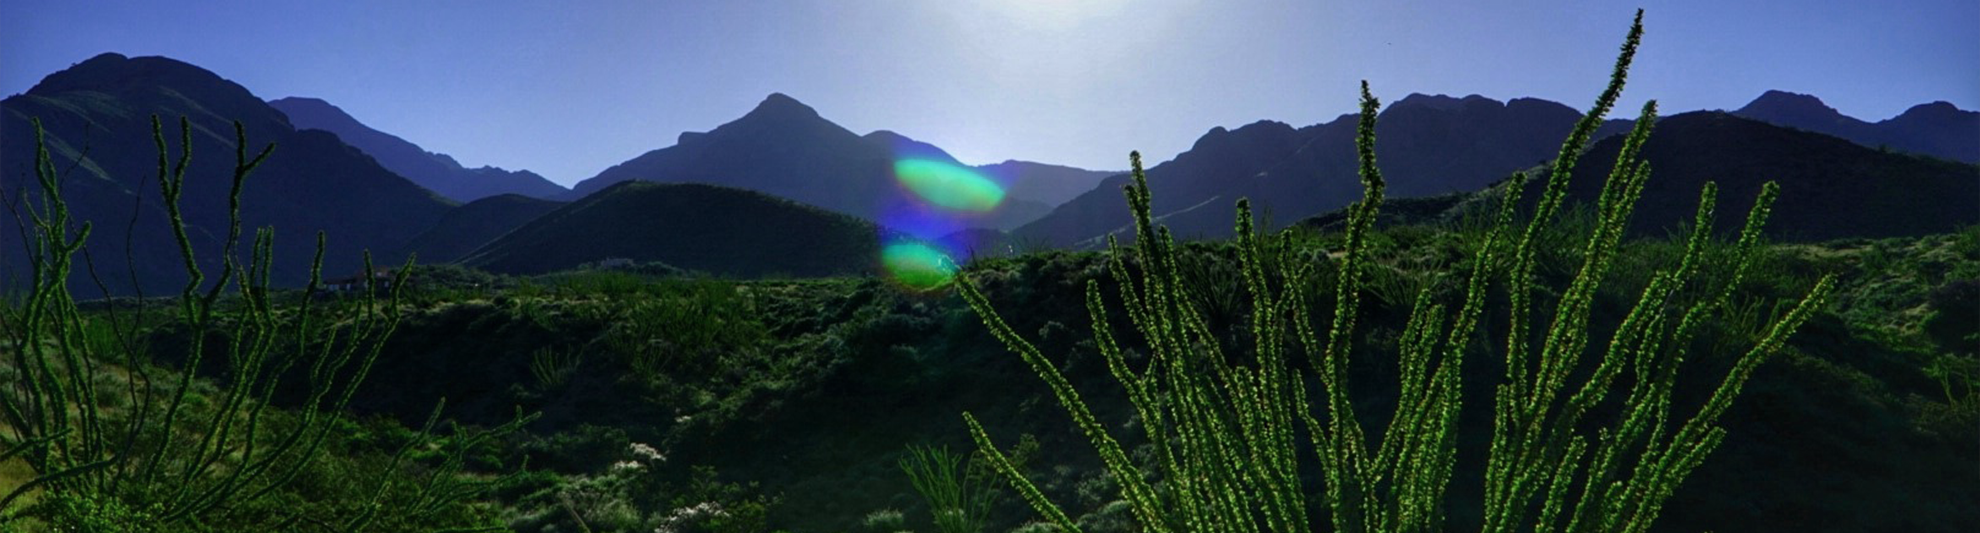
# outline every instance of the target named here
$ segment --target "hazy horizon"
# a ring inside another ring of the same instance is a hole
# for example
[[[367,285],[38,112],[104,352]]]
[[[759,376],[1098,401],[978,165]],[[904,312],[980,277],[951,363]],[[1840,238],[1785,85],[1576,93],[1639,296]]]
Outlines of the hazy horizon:
[[[110,6],[27,0],[0,5],[11,30],[0,34],[0,94],[24,93],[44,76],[101,53],[178,58],[238,82],[265,100],[296,96],[326,99],[370,126],[473,165],[532,170],[565,187],[654,148],[670,146],[681,131],[704,131],[740,116],[771,92],[788,94],[858,134],[884,128],[942,147],[971,165],[1019,159],[1097,169],[1123,169],[1128,150],[1140,150],[1153,162],[1168,160],[1209,129],[1272,120],[1305,126],[1354,111],[1356,83],[1366,78],[1385,102],[1412,93],[1544,98],[1584,110],[1603,83],[1636,5],[1600,2],[1587,4],[1414,2],[1352,7],[1293,2],[1170,0],[1129,4],[1124,0],[925,3],[883,0],[836,2],[603,2],[545,8],[521,2],[313,3],[287,1]],[[1812,94],[1845,114],[1873,122],[1934,100],[1980,110],[1980,35],[1967,30],[1980,16],[1980,3],[1933,0],[1900,8],[1860,1],[1813,5],[1686,1],[1646,5],[1646,35],[1621,110],[1655,97],[1667,112],[1737,108],[1769,89]]]

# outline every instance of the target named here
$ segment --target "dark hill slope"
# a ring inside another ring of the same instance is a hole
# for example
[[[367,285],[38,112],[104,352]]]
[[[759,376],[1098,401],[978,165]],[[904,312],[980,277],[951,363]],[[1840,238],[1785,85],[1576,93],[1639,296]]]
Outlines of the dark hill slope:
[[[406,247],[406,252],[416,253],[420,263],[450,262],[546,213],[566,204],[514,194],[504,194],[484,198],[459,206],[448,212],[433,226],[413,239]]]
[[[468,266],[510,274],[534,274],[566,269],[608,258],[625,258],[641,262],[662,262],[682,268],[729,276],[752,277],[783,275],[803,277],[860,274],[872,271],[878,260],[880,234],[876,226],[859,219],[751,191],[700,184],[663,184],[629,181],[606,189],[545,214],[469,254],[460,261]]]
[[[150,117],[161,116],[175,159],[180,151],[178,118],[187,116],[193,128],[191,165],[181,202],[195,248],[209,277],[218,271],[219,242],[225,234],[227,197],[236,148],[233,120],[243,123],[251,152],[273,142],[278,147],[245,184],[242,202],[246,228],[274,227],[277,249],[274,273],[277,284],[300,285],[308,275],[309,248],[319,230],[328,234],[325,275],[340,275],[360,268],[361,250],[394,251],[450,208],[449,202],[392,172],[328,132],[295,129],[284,115],[239,85],[193,65],[166,58],[103,54],[51,75],[29,91],[0,101],[0,185],[16,203],[24,190],[31,205],[40,194],[33,180],[34,132],[30,119],[39,118],[47,131],[47,144],[61,170],[87,150],[87,159],[66,173],[62,188],[76,222],[95,221],[88,245],[97,270],[113,292],[127,295],[137,286],[154,295],[177,291],[186,278],[163,211]],[[26,256],[20,247],[15,217],[0,215],[0,238],[7,250],[0,254],[0,286],[17,287],[24,283]],[[71,280],[83,297],[100,293],[80,276]]]
[[[1103,179],[1123,173],[1118,171],[1101,171],[1026,161],[1009,160],[999,163],[975,166],[977,170],[999,178],[1009,185],[1007,192],[1012,199],[1037,201],[1050,207],[1062,204],[1097,187]]]
[[[449,155],[427,151],[419,146],[394,135],[376,130],[360,122],[339,108],[321,99],[290,97],[268,102],[272,106],[283,112],[298,129],[320,129],[336,134],[341,140],[376,158],[381,165],[425,187],[453,200],[467,202],[490,196],[510,193],[546,199],[559,197],[567,193],[567,189],[529,171],[512,171],[494,167],[466,168]]]

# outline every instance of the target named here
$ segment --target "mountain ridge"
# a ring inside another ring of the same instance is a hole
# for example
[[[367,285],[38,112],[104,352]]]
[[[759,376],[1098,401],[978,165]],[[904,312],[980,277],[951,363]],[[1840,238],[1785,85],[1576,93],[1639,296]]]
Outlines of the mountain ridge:
[[[565,199],[579,198],[617,183],[634,180],[668,183],[701,183],[749,189],[900,228],[927,239],[970,227],[1010,229],[1044,214],[1051,208],[1050,200],[1069,196],[1065,186],[1033,184],[1044,179],[1070,181],[1072,189],[1085,188],[1106,173],[1024,164],[994,166],[1000,174],[961,163],[940,147],[885,129],[859,135],[821,116],[815,109],[783,93],[772,93],[743,116],[705,132],[683,132],[675,145],[652,150],[615,165],[575,185]],[[951,212],[937,220],[924,216],[911,223],[901,219],[927,210],[925,203],[907,193],[897,174],[897,161],[927,160],[985,175],[1010,194],[988,212]]]
[[[347,143],[376,158],[380,164],[420,185],[456,201],[467,202],[491,196],[512,193],[544,199],[556,198],[566,193],[567,189],[527,170],[512,171],[490,166],[466,168],[450,155],[428,151],[414,143],[366,125],[340,108],[322,99],[292,96],[269,101],[269,105],[283,112],[298,129],[316,129],[331,132]]]
[[[1919,155],[1887,152],[1808,130],[1780,126],[1719,111],[1694,111],[1661,118],[1640,154],[1653,170],[1631,217],[1627,232],[1634,238],[1660,238],[1694,219],[1700,190],[1707,180],[1718,183],[1719,192],[1712,220],[1714,231],[1724,238],[1735,237],[1764,181],[1777,181],[1782,189],[1762,234],[1775,242],[1818,242],[1838,239],[1912,237],[1952,232],[1980,222],[1980,166]],[[1489,216],[1507,183],[1502,181],[1484,190],[1385,202],[1381,224],[1451,224],[1470,216]],[[1620,149],[1622,137],[1611,137],[1594,142],[1576,166],[1567,188],[1569,203],[1592,208]],[[1529,213],[1543,191],[1547,168],[1534,168],[1520,202]],[[1339,230],[1347,215],[1338,210],[1305,219],[1300,226],[1323,230]]]
[[[1331,121],[1300,127],[1265,119],[1233,129],[1213,127],[1175,158],[1147,167],[1155,213],[1181,238],[1213,238],[1229,236],[1236,198],[1249,196],[1270,229],[1345,205],[1361,195],[1355,153],[1356,115],[1343,115]],[[1518,98],[1503,102],[1475,95],[1459,98],[1411,93],[1384,110],[1377,123],[1377,150],[1393,196],[1424,196],[1478,189],[1513,172],[1552,158],[1580,113],[1562,104],[1531,98]],[[1095,247],[1111,234],[1131,240],[1130,217],[1117,189],[1128,176],[1109,177],[1102,185],[1056,208],[1053,213],[1011,232],[1014,239],[1062,246]],[[1628,122],[1610,120],[1597,131],[1598,138],[1625,130]]]
[[[1980,163],[1980,111],[1967,111],[1942,100],[1912,106],[1896,116],[1877,122],[1870,122],[1846,115],[1828,105],[1816,96],[1779,90],[1770,90],[1730,114],[1777,125],[1801,129],[1839,137],[1871,148],[1886,148],[1968,163]]]

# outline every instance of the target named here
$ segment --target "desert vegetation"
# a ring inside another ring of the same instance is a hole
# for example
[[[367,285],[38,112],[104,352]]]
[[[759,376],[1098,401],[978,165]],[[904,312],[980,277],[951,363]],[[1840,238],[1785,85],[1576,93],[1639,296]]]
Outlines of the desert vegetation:
[[[191,153],[192,128],[182,120],[175,165],[160,121],[153,119],[153,134],[158,150],[158,180],[189,281],[166,309],[106,307],[102,312],[84,312],[67,287],[94,222],[70,220],[56,163],[43,147],[34,163],[40,191],[26,213],[35,226],[33,290],[11,302],[0,322],[7,334],[10,386],[0,397],[9,434],[4,456],[21,460],[33,476],[8,488],[0,528],[117,531],[225,528],[393,528],[440,522],[487,526],[485,515],[465,503],[493,485],[459,476],[467,454],[516,425],[435,435],[439,405],[420,429],[369,442],[343,414],[398,322],[398,293],[366,268],[367,287],[353,299],[318,303],[323,237],[319,235],[310,284],[300,295],[277,292],[271,284],[272,231],[256,231],[241,261],[239,199],[247,178],[275,149],[270,144],[251,156],[245,133],[237,124],[230,221],[220,271],[210,281],[198,266],[179,205]],[[172,344],[175,367],[160,366],[149,349],[162,330],[178,330]],[[220,380],[199,380],[197,369],[219,367]],[[415,452],[430,459],[417,469],[409,467]],[[279,396],[288,399],[289,409],[269,410]],[[92,278],[99,276],[87,255],[80,259]],[[388,285],[404,287],[406,268]],[[294,503],[317,501],[298,510]]]
[[[306,284],[284,288],[272,274],[274,233],[243,227],[240,204],[257,166],[281,152],[253,146],[237,125],[232,176],[187,179],[194,127],[181,120],[176,146],[154,118],[158,188],[187,282],[169,298],[79,298],[76,288],[105,284],[87,243],[100,221],[74,220],[64,202],[65,164],[40,149],[31,190],[6,192],[33,264],[32,283],[0,307],[0,531],[1048,532],[1263,531],[1669,531],[1794,529],[1952,531],[1979,518],[1980,474],[1970,470],[1980,433],[1980,227],[1922,237],[1775,244],[1762,232],[1777,201],[1798,191],[1769,184],[1755,197],[1722,199],[1715,184],[1698,189],[1692,217],[1666,222],[1666,237],[1633,235],[1635,205],[1654,172],[1641,154],[1657,123],[1655,102],[1641,108],[1593,202],[1573,201],[1569,182],[1622,89],[1643,28],[1638,14],[1605,88],[1549,165],[1454,203],[1390,199],[1374,150],[1378,101],[1364,83],[1357,141],[1362,198],[1326,221],[1271,232],[1240,199],[1231,239],[1181,242],[1151,216],[1152,191],[1138,154],[1126,190],[1134,240],[1097,251],[1036,250],[971,260],[949,287],[918,289],[869,275],[789,279],[777,271],[846,271],[865,244],[817,243],[828,264],[767,265],[756,279],[724,278],[645,259],[520,276],[454,265],[365,266],[354,292],[325,288],[323,234]],[[229,186],[229,225],[196,226],[178,215],[184,188]],[[212,231],[223,245],[217,260],[194,253]],[[615,202],[662,189],[636,183],[615,190]],[[1744,212],[1737,228],[1719,223],[1725,211]]]
[[[1291,240],[1259,237],[1247,202],[1239,200],[1236,245],[1250,305],[1248,353],[1232,356],[1186,293],[1188,281],[1177,274],[1173,239],[1149,217],[1150,194],[1138,154],[1132,161],[1136,182],[1127,192],[1138,234],[1131,273],[1129,251],[1110,245],[1115,286],[1149,353],[1143,369],[1132,368],[1114,338],[1098,281],[1088,281],[1087,300],[1097,346],[1134,405],[1138,424],[1154,450],[1153,473],[1135,464],[1051,362],[1000,318],[981,293],[965,280],[960,290],[997,336],[1033,366],[1098,450],[1140,525],[1148,531],[1312,531],[1301,475],[1299,434],[1307,435],[1323,476],[1323,509],[1333,531],[1440,531],[1446,528],[1445,494],[1456,468],[1458,419],[1463,407],[1463,358],[1473,349],[1491,278],[1502,276],[1508,305],[1504,355],[1505,380],[1494,388],[1492,437],[1485,464],[1484,531],[1648,531],[1668,497],[1725,437],[1717,422],[1755,370],[1833,291],[1833,278],[1824,278],[1744,352],[1699,411],[1675,428],[1668,427],[1676,371],[1704,322],[1722,312],[1751,265],[1760,230],[1779,188],[1770,183],[1756,202],[1738,239],[1707,261],[1717,187],[1707,183],[1681,259],[1656,271],[1612,334],[1602,358],[1583,370],[1594,300],[1650,169],[1636,155],[1655,123],[1655,102],[1645,105],[1606,184],[1577,269],[1559,295],[1541,343],[1533,307],[1537,238],[1561,206],[1566,182],[1589,136],[1619,95],[1642,31],[1640,15],[1619,56],[1609,87],[1565,142],[1540,202],[1522,231],[1513,222],[1525,176],[1515,176],[1493,222],[1463,267],[1461,304],[1438,304],[1439,286],[1420,287],[1398,344],[1399,392],[1385,430],[1365,431],[1350,392],[1348,365],[1361,294],[1367,235],[1383,200],[1384,184],[1372,147],[1379,103],[1363,83],[1359,149],[1365,197],[1349,209],[1344,253],[1334,264],[1333,304],[1324,339],[1317,333],[1308,277],[1316,275],[1314,263],[1285,259]],[[1040,514],[1065,531],[1081,527],[1010,465],[974,418],[964,414],[979,447]],[[1602,402],[1621,374],[1633,380],[1616,420],[1586,436],[1583,417]],[[1287,352],[1295,339],[1312,366],[1293,365]],[[1320,391],[1309,394],[1305,371],[1319,376]],[[1324,398],[1323,417],[1307,398]]]

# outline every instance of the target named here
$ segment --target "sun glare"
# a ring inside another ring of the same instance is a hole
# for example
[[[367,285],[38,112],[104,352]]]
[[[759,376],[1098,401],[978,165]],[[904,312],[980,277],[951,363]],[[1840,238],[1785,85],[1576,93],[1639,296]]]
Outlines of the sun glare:
[[[1013,22],[1036,28],[1063,30],[1072,29],[1091,19],[1122,15],[1128,0],[982,0],[977,3],[980,8],[1002,15]]]

